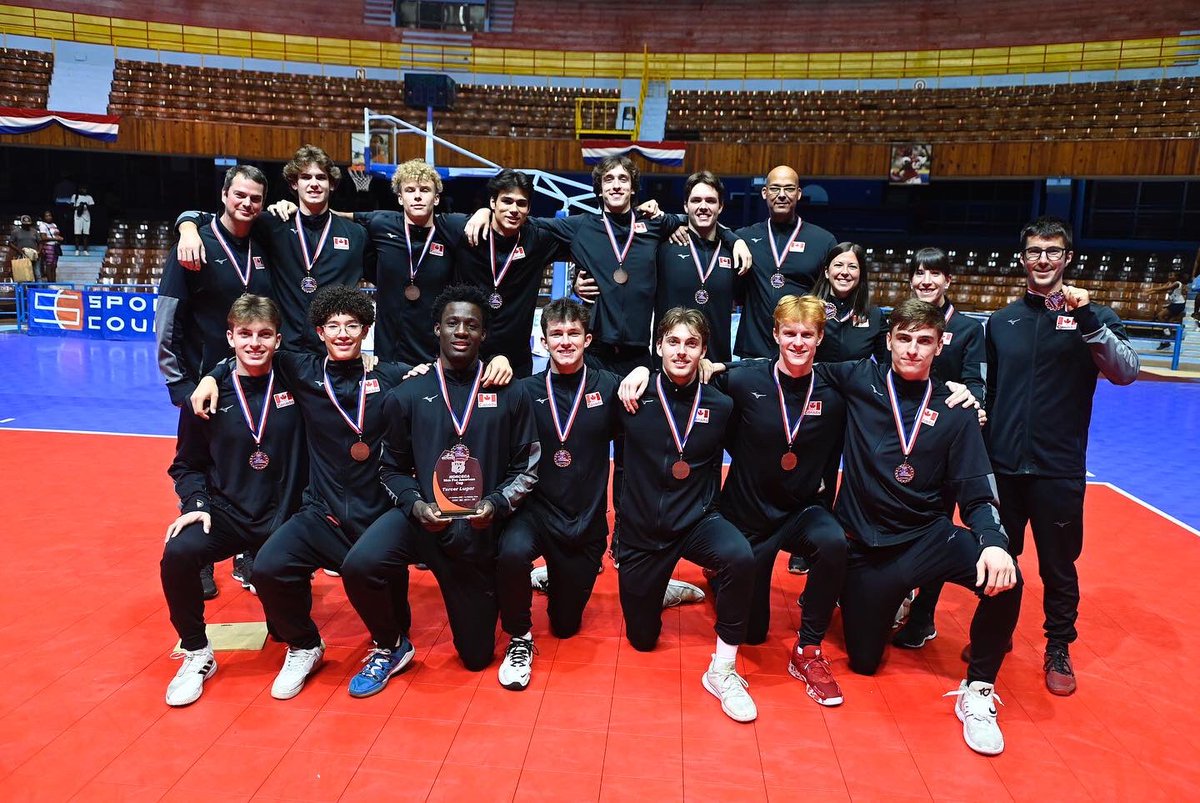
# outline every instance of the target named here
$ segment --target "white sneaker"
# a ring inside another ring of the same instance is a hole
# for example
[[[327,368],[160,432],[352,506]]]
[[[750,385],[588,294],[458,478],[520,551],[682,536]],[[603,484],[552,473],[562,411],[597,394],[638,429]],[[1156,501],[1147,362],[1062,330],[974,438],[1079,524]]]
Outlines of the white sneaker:
[[[705,598],[705,593],[698,587],[687,582],[671,579],[664,594],[663,603],[664,608],[674,607],[684,603],[702,602]]]
[[[722,710],[731,718],[739,722],[751,722],[757,718],[757,708],[747,691],[748,683],[736,673],[735,661],[718,659],[714,653],[709,667],[702,677],[702,686],[721,701]]]
[[[531,586],[533,590],[543,593],[547,593],[548,585],[548,568],[543,565],[534,568],[531,572]]]
[[[533,656],[536,652],[532,638],[523,638],[513,636],[510,640],[505,656],[498,670],[498,679],[501,686],[510,690],[524,690],[530,682]]]
[[[995,693],[993,684],[980,681],[968,682],[964,679],[957,690],[948,693],[943,696],[956,696],[955,713],[963,725],[963,735],[965,743],[973,750],[984,755],[998,755],[1004,751],[1004,739],[997,722],[997,710],[994,703],[1003,703]]]
[[[274,698],[284,700],[293,698],[300,692],[308,676],[314,672],[321,663],[325,649],[323,641],[317,648],[296,650],[288,647],[283,666],[272,685],[271,693]]]
[[[182,664],[168,687],[165,698],[167,704],[171,706],[187,706],[201,697],[204,681],[216,672],[217,666],[211,645],[207,645],[203,648],[195,651],[180,650],[172,655],[172,659],[182,659]]]
[[[322,570],[327,576],[336,578],[341,576],[339,572],[327,568]]]
[[[912,605],[916,597],[916,590],[911,590],[901,603],[894,618],[893,629],[900,627],[903,622],[909,617]]]

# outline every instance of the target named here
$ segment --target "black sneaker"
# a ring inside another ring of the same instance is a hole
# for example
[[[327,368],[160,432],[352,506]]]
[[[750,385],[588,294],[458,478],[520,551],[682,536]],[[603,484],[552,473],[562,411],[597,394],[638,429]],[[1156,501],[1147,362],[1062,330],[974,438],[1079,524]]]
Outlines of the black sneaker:
[[[232,577],[241,584],[243,588],[256,594],[256,591],[252,583],[253,568],[254,562],[254,553],[247,552],[238,554],[234,557]]]
[[[808,573],[810,569],[808,562],[802,555],[792,555],[788,562],[787,571],[792,574],[803,575]]]
[[[213,564],[208,564],[200,569],[200,577],[202,585],[204,600],[210,600],[216,598],[219,594],[219,590],[215,582]]]
[[[937,632],[932,622],[927,623],[919,622],[911,618],[897,630],[891,642],[894,646],[907,649],[919,649],[927,642],[937,637]]]

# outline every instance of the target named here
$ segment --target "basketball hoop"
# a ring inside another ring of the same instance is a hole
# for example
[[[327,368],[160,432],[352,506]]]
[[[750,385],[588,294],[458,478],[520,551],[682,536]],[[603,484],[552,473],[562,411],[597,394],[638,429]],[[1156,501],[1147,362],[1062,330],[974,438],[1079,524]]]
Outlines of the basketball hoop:
[[[364,165],[351,165],[347,171],[355,187],[358,192],[367,192],[369,188],[371,180],[371,175],[367,173]]]

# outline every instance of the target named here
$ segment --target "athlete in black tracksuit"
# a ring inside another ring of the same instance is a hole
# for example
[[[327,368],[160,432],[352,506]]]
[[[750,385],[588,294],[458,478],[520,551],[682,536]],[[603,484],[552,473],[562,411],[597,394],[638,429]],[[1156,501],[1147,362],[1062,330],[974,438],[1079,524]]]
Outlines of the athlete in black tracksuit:
[[[418,364],[432,361],[437,356],[437,341],[433,333],[433,301],[452,282],[455,262],[451,242],[460,236],[466,218],[462,215],[434,214],[429,229],[408,223],[403,212],[384,210],[354,214],[353,220],[365,228],[369,239],[367,259],[375,258],[376,303],[378,323],[375,329],[374,353],[381,360]],[[404,295],[410,285],[415,285],[419,294],[415,300]]]
[[[591,595],[608,536],[607,501],[609,470],[609,445],[617,425],[619,377],[609,372],[589,367],[573,374],[554,373],[549,368],[519,383],[527,395],[543,451],[537,484],[517,515],[504,528],[496,571],[502,629],[511,636],[523,637],[532,630],[530,573],[534,558],[543,554],[552,583],[547,605],[551,630],[557,638],[567,638],[579,632],[583,611]],[[565,426],[586,372],[577,416],[565,442],[559,439],[549,406],[556,403],[561,425]],[[554,458],[563,449],[569,454],[569,461]],[[553,391],[553,400],[546,390],[547,376]]]
[[[861,319],[854,316],[849,298],[843,299],[833,297],[825,300],[832,306],[827,311],[825,333],[816,355],[817,362],[845,362],[874,357],[877,362],[886,365],[890,358],[886,348],[887,317],[878,306],[870,305]]]
[[[356,286],[362,278],[374,282],[374,273],[364,273],[364,251],[367,241],[366,231],[352,221],[333,214],[327,209],[320,214],[310,216],[296,210],[284,221],[269,213],[262,213],[255,222],[251,235],[266,252],[271,266],[272,288],[271,297],[279,304],[283,319],[284,348],[324,354],[326,350],[308,320],[308,310],[316,289],[330,285]],[[195,212],[183,212],[176,221],[178,227],[190,222],[202,230],[208,223],[209,215]],[[311,270],[306,269],[305,249],[312,264]],[[305,239],[303,249],[299,240],[301,236]],[[306,292],[305,287],[312,288],[313,292]]]
[[[264,404],[269,406],[261,443],[257,445],[237,400],[233,376],[228,372],[219,384],[221,404],[207,421],[193,414],[190,405],[180,411],[176,456],[168,472],[174,481],[182,512],[205,512],[211,516],[211,529],[206,533],[200,523],[190,524],[166,543],[160,565],[163,588],[171,618],[184,650],[195,651],[207,645],[199,568],[241,552],[259,549],[272,533],[298,509],[307,475],[308,460],[301,414],[283,376],[238,376],[253,422],[261,421]],[[250,458],[257,450],[266,454],[270,462],[261,471],[251,467]]]
[[[537,481],[539,446],[525,393],[517,386],[492,388],[481,394],[478,382],[481,366],[477,359],[462,369],[443,368],[447,394],[457,417],[471,412],[464,435],[457,435],[436,370],[408,381],[386,399],[387,440],[379,473],[390,500],[387,509],[349,554],[342,571],[348,597],[366,624],[376,645],[389,648],[406,638],[411,625],[411,611],[407,601],[409,564],[425,563],[439,583],[456,649],[466,668],[479,672],[493,660],[497,611],[495,588],[495,555],[500,530]],[[481,530],[465,519],[456,519],[439,531],[426,530],[413,509],[418,505],[438,505],[434,472],[440,457],[458,442],[465,445],[482,470],[483,501],[495,511]]]
[[[832,234],[819,226],[803,221],[793,214],[786,222],[763,221],[738,230],[736,235],[745,241],[753,258],[753,267],[746,277],[745,301],[734,351],[740,357],[772,357],[778,352],[772,336],[773,316],[778,300],[786,295],[803,295],[811,291],[825,265],[825,256],[837,242]],[[772,238],[776,248],[773,252],[768,238]]]
[[[897,607],[913,587],[936,581],[954,582],[982,595],[970,628],[973,646],[967,680],[993,683],[1017,621],[1022,594],[1019,572],[1015,587],[994,596],[984,596],[976,585],[976,564],[985,546],[1008,547],[1008,540],[997,514],[991,472],[975,409],[946,407],[947,388],[933,382],[931,400],[912,452],[905,461],[889,401],[887,378],[892,368],[865,361],[825,365],[826,377],[846,399],[848,422],[844,456],[847,472],[834,511],[850,539],[846,583],[841,599],[846,643],[852,671],[872,675],[882,658]],[[897,378],[893,380],[905,429],[910,432],[928,383]],[[955,488],[963,520],[969,529],[958,528],[946,515],[940,491],[948,483]],[[916,474],[907,485],[896,479],[903,462],[911,466]]]
[[[227,315],[233,302],[244,292],[272,298],[273,288],[269,263],[264,250],[251,238],[239,238],[225,228],[218,217],[211,216],[198,231],[208,259],[197,271],[185,270],[180,264],[174,251],[169,252],[165,261],[155,309],[155,324],[159,368],[165,380],[172,404],[179,406],[185,405],[199,380],[217,363],[232,353],[225,336]]]
[[[735,297],[740,294],[742,282],[733,268],[732,249],[719,237],[712,240],[702,238],[689,228],[687,232],[692,246],[681,246],[667,240],[658,247],[657,264],[657,284],[655,300],[655,317],[659,320],[668,309],[680,306],[700,310],[708,321],[712,336],[706,355],[713,362],[729,362],[732,358],[732,313]],[[706,281],[701,281],[701,272],[708,274]]]
[[[1047,652],[1066,654],[1067,646],[1077,638],[1079,587],[1075,563],[1082,550],[1087,437],[1097,376],[1102,374],[1115,384],[1124,385],[1135,381],[1140,363],[1117,316],[1105,306],[1089,302],[1071,311],[1047,309],[1045,297],[1028,290],[1025,295],[992,315],[987,326],[987,423],[985,434],[998,484],[1001,520],[1011,539],[1010,550],[1015,557],[1023,551],[1026,524],[1031,525],[1044,591],[1045,634],[1048,642]]]

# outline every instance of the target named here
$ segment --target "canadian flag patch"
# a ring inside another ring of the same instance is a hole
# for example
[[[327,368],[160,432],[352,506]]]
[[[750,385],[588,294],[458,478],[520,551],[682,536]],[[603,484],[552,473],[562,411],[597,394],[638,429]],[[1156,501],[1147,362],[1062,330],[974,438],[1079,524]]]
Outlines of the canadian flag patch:
[[[294,405],[294,400],[290,392],[285,391],[272,395],[277,408],[282,408]]]
[[[730,257],[726,256],[719,256],[718,259],[718,266],[722,268],[732,268],[732,261]]]
[[[479,393],[477,396],[477,407],[482,408],[493,408],[497,407],[497,394],[493,393]]]
[[[635,221],[633,229],[635,233],[647,233],[647,227],[644,221]]]
[[[944,331],[942,337],[942,344],[946,345],[950,344],[953,338],[953,333],[949,331]]]
[[[1077,321],[1074,317],[1067,315],[1058,315],[1056,322],[1056,330],[1077,330]]]
[[[258,256],[252,256],[252,262],[254,269],[259,270],[265,269],[266,267],[265,263],[262,257]]]
[[[922,415],[922,424],[931,426],[935,425],[938,415],[937,411],[926,409]]]
[[[369,394],[380,392],[380,387],[378,379],[370,378],[365,381],[365,393]]]
[[[526,256],[523,247],[524,246],[518,246],[513,250],[512,255],[512,260],[522,259]]]
[[[444,256],[444,248],[443,244],[436,242],[430,244],[430,254],[434,256]]]
[[[585,398],[586,406],[590,408],[602,406],[603,402],[602,396],[600,392],[592,392],[586,394]]]
[[[710,418],[710,412],[708,408],[699,408],[696,412],[695,419],[696,423],[708,423]]]
[[[789,247],[789,252],[802,253],[805,251],[805,242],[801,241],[793,241]]]
[[[820,416],[822,412],[822,402],[819,400],[809,402],[805,411],[805,416],[809,415]]]
[[[349,239],[345,237],[335,237],[333,239],[333,247],[337,250],[349,250],[350,245],[349,243]]]

